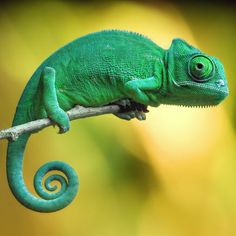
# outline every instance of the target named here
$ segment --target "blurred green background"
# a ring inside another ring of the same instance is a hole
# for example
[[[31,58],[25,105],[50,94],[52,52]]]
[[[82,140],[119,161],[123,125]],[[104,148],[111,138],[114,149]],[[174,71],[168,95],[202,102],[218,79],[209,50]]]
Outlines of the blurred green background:
[[[236,236],[236,137],[235,133],[236,123],[235,96],[236,46],[236,21],[235,6],[231,5],[198,1],[193,4],[189,2],[176,3],[165,1],[161,2],[123,1],[89,2],[42,1],[40,2],[4,3],[0,7],[0,129],[9,127],[19,98],[24,87],[31,75],[37,67],[47,56],[60,47],[78,37],[88,33],[104,29],[124,29],[139,32],[148,36],[164,48],[168,48],[173,37],[181,37],[206,52],[220,58],[224,65],[229,83],[230,95],[223,103],[216,107],[208,109],[195,109],[161,105],[158,109],[151,109],[145,122],[133,121],[127,122],[110,115],[73,121],[71,131],[63,135],[57,135],[57,129],[49,128],[32,136],[26,150],[24,172],[27,185],[33,193],[32,183],[34,174],[39,167],[47,161],[56,160],[66,161],[78,171],[80,182],[79,194],[70,206],[59,212],[48,214],[42,214],[30,211],[20,205],[14,198],[7,185],[5,165],[7,141],[0,141],[0,236],[42,235],[59,236],[181,236]]]

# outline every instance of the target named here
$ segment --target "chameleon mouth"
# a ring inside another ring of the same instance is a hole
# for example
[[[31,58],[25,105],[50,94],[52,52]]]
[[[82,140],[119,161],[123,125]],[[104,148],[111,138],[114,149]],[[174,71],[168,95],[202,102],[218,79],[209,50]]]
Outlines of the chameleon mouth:
[[[222,88],[212,85],[200,83],[196,83],[191,81],[185,81],[177,82],[174,80],[172,80],[175,85],[176,86],[183,89],[186,88],[185,95],[186,96],[177,95],[176,93],[176,96],[170,95],[166,97],[161,102],[161,104],[170,105],[175,105],[184,107],[195,108],[206,108],[216,106],[223,100],[227,97],[229,93],[227,85],[223,87],[225,88]],[[198,94],[196,88],[200,92],[202,89],[202,93]]]
[[[228,96],[229,94],[228,88],[226,85],[224,89],[217,88],[216,86],[206,85],[207,84],[197,83],[197,84],[193,82],[189,81],[182,81],[184,82],[179,82],[178,85],[181,86],[192,86],[198,88],[202,88],[207,91],[216,92],[216,93],[224,98]]]

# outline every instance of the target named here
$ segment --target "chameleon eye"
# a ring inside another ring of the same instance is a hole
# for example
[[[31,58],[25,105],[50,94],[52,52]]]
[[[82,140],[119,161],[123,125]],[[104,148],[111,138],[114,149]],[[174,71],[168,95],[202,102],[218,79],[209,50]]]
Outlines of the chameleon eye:
[[[207,57],[202,55],[197,55],[190,59],[188,67],[189,73],[192,78],[196,81],[200,82],[204,82],[210,80],[214,74],[214,65],[212,61]]]

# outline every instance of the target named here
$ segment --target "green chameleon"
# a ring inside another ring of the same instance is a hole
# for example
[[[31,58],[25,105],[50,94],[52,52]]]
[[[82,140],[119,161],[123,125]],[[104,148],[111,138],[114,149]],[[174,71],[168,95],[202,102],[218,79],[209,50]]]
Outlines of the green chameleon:
[[[140,120],[144,120],[148,105],[156,107],[162,104],[168,104],[190,106],[210,106],[219,104],[228,94],[228,88],[223,67],[219,60],[202,52],[180,39],[174,39],[169,49],[165,50],[143,35],[131,32],[116,30],[107,30],[86,35],[75,40],[58,50],[44,61],[38,68],[32,76],[23,92],[17,107],[13,122],[13,126],[38,119],[48,117],[58,125],[61,133],[67,132],[71,126],[66,112],[77,104],[87,107],[96,107],[108,104],[117,104],[121,106],[121,112],[114,114],[123,119],[129,120],[135,117]],[[53,212],[64,208],[73,200],[77,193],[79,184],[76,172],[66,163],[55,161],[47,163],[40,168],[35,175],[34,180],[35,190],[39,197],[35,196],[29,192],[24,182],[22,170],[23,166],[23,155],[27,141],[31,134],[27,133],[22,135],[15,141],[9,141],[7,156],[7,175],[10,188],[16,199],[26,207],[39,212]],[[58,174],[53,174],[46,179],[43,186],[43,178],[50,170],[57,170],[63,172],[66,178]],[[61,182],[61,188],[56,192],[56,186],[49,185],[54,180]]]

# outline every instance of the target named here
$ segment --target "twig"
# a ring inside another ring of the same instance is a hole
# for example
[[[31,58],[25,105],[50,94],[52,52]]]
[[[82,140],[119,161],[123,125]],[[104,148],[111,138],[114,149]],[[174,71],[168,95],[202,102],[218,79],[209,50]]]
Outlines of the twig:
[[[15,141],[22,134],[28,132],[35,132],[43,129],[44,128],[55,124],[54,122],[47,118],[43,119],[41,119],[33,121],[23,124],[6,129],[0,131],[0,139],[7,139]],[[118,105],[108,105],[110,106],[97,107],[91,108],[93,107],[86,108],[81,106],[77,106],[73,108],[67,112],[68,115],[70,120],[73,120],[88,117],[95,116],[112,113],[116,113],[119,112],[120,108]]]

